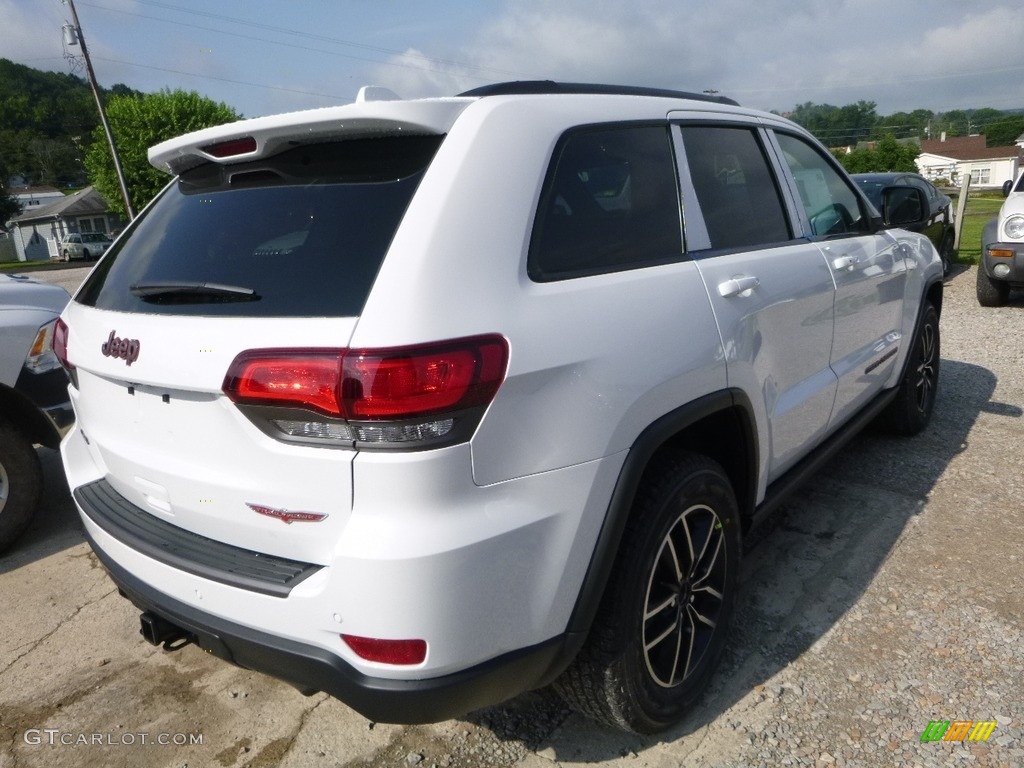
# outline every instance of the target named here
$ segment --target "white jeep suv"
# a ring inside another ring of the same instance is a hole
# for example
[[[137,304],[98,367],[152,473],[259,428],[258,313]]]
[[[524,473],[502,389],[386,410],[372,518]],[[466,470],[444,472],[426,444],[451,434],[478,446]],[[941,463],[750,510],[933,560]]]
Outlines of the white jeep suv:
[[[918,432],[932,413],[939,366],[940,259],[927,238],[888,226],[920,223],[929,210],[921,192],[905,186],[886,189],[880,217],[827,152],[796,124],[722,99],[636,88],[529,82],[492,85],[451,98],[403,101],[369,89],[348,106],[255,119],[207,129],[155,146],[149,160],[175,177],[95,268],[63,315],[54,344],[70,372],[77,424],[62,445],[66,470],[88,537],[123,593],[142,610],[143,634],[154,644],[194,643],[222,658],[337,697],[376,721],[419,722],[449,718],[552,682],[571,703],[602,721],[646,733],[678,721],[705,685],[719,660],[737,589],[741,536],[854,432],[881,413],[898,432]]]

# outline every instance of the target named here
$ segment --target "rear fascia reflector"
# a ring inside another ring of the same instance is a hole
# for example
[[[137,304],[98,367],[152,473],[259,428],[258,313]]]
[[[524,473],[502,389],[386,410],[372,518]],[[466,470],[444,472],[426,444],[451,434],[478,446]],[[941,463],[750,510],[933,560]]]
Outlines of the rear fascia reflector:
[[[421,664],[426,659],[427,647],[426,641],[419,639],[397,640],[378,639],[342,634],[341,638],[359,657],[368,661],[392,665],[400,665],[405,666]]]
[[[246,137],[226,141],[206,146],[201,148],[202,151],[214,157],[221,158],[231,157],[248,154],[255,152],[257,148],[257,143],[254,137]]]

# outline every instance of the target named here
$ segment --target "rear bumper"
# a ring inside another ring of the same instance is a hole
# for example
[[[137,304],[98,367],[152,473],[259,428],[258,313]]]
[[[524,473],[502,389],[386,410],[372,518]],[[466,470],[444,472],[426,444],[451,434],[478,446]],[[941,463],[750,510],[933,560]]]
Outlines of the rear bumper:
[[[532,647],[512,652],[465,670],[443,676],[419,680],[393,680],[364,675],[337,656],[323,649],[276,636],[208,614],[159,592],[136,578],[110,558],[86,530],[86,534],[95,552],[124,596],[142,611],[148,611],[185,630],[203,650],[241,667],[264,673],[285,681],[305,692],[323,691],[337,698],[370,720],[391,723],[425,723],[445,720],[504,700],[548,682],[561,665],[559,661],[569,640],[567,636],[557,637]]]
[[[1024,283],[1024,243],[995,242],[986,244],[982,255],[983,265],[986,274],[992,279],[1010,283]],[[994,256],[992,252],[1001,252],[1008,255]]]

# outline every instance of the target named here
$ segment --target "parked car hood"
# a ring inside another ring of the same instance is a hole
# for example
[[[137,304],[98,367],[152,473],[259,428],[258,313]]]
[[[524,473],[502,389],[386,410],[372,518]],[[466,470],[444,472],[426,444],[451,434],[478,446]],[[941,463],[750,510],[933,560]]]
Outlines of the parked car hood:
[[[7,309],[18,307],[51,309],[56,315],[62,311],[71,298],[68,292],[62,287],[40,281],[27,275],[17,274],[0,274],[0,308]]]
[[[1003,203],[1000,213],[1000,218],[1004,220],[1011,215],[1016,214],[1024,214],[1024,193],[1019,192],[1015,192],[1010,194]]]

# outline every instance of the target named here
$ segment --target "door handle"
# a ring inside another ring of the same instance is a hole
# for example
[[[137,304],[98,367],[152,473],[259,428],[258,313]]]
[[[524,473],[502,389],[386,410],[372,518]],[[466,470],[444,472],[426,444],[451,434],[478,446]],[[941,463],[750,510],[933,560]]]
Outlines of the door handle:
[[[751,291],[759,285],[759,279],[754,276],[737,276],[718,284],[718,291],[721,297],[726,298],[736,296]]]
[[[848,269],[852,270],[858,262],[853,256],[841,256],[834,259],[832,263],[833,268],[837,270]]]

